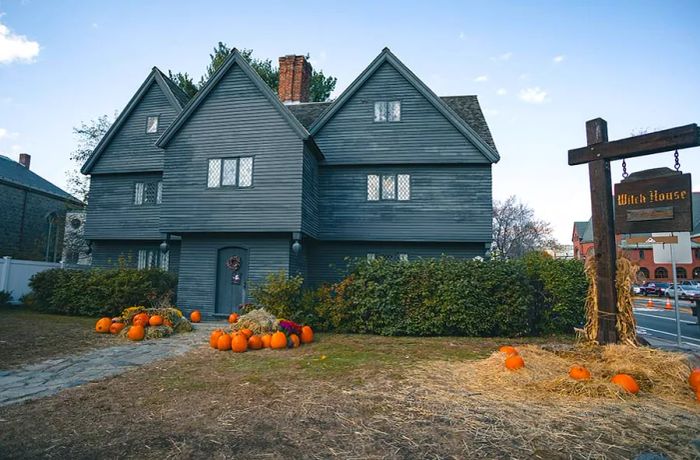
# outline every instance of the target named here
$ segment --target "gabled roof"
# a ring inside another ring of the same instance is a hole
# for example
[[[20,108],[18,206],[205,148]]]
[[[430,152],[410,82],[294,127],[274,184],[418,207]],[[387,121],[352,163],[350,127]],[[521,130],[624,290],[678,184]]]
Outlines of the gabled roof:
[[[306,129],[291,113],[282,103],[269,87],[255,71],[250,66],[235,47],[221,66],[170,125],[161,136],[156,143],[157,147],[165,148],[169,142],[205,100],[233,65],[238,65],[248,77],[271,103],[288,123],[301,139],[306,140],[309,138],[309,133]]]
[[[316,135],[320,130],[384,63],[389,63],[420,93],[471,142],[475,145],[480,152],[489,160],[495,163],[501,159],[494,146],[489,145],[479,134],[444,101],[437,96],[396,57],[388,48],[384,48],[380,54],[371,63],[350,85],[333,104],[329,105],[309,129],[310,135]]]
[[[583,238],[583,236],[589,223],[590,222],[584,221],[575,221],[574,224],[574,228],[575,234],[577,234],[579,238]]]
[[[36,191],[53,196],[65,201],[70,201],[77,205],[83,206],[84,203],[19,163],[5,156],[0,155],[0,181],[9,184]]]
[[[127,105],[101,140],[81,169],[82,174],[89,174],[98,159],[104,150],[109,144],[112,139],[119,131],[128,118],[131,113],[138,105],[150,88],[153,83],[157,84],[177,113],[181,112],[188,99],[187,95],[172,81],[156,67],[154,67]]]

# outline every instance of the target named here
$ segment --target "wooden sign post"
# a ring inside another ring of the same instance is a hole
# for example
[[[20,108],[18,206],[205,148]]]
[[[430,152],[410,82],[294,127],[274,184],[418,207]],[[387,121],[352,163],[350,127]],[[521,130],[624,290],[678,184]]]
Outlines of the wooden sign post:
[[[598,118],[586,122],[587,146],[568,151],[568,165],[588,164],[591,196],[594,249],[596,261],[596,280],[598,299],[599,328],[597,340],[599,344],[616,343],[618,339],[616,326],[617,314],[617,294],[615,286],[616,272],[616,248],[610,161],[659,153],[673,150],[700,146],[700,131],[696,123],[688,125],[610,142],[608,141],[607,124],[605,120]]]

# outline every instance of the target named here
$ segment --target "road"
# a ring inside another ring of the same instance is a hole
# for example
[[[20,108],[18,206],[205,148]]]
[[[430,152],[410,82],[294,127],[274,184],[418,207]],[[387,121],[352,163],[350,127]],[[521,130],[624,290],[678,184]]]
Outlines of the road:
[[[676,343],[676,327],[675,312],[673,309],[667,310],[665,307],[666,299],[662,298],[652,298],[653,307],[647,307],[648,297],[636,297],[634,311],[637,322],[637,326],[638,334],[643,337],[646,335]],[[681,335],[683,344],[700,349],[700,326],[697,325],[698,318],[692,315],[690,307],[693,303],[684,301],[679,301],[681,325]]]

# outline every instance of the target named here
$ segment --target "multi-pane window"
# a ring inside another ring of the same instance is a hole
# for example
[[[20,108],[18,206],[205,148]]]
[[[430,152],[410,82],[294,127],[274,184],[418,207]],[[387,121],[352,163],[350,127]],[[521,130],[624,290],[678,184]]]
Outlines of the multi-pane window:
[[[157,181],[155,182],[136,182],[134,186],[134,205],[146,205],[161,204],[162,200],[162,181]]]
[[[159,116],[148,116],[147,119],[146,129],[146,133],[157,133],[158,129],[159,120]]]
[[[137,267],[139,270],[157,268],[167,271],[169,267],[169,252],[162,253],[157,249],[138,249]]]
[[[401,120],[401,101],[376,101],[374,104],[374,122],[397,122]]]
[[[374,253],[367,253],[367,261],[374,261],[376,258],[376,254]]]
[[[208,188],[215,188],[223,186],[252,187],[253,178],[253,157],[242,157],[238,158],[223,158],[209,159],[207,184]]]
[[[367,174],[367,201],[392,200],[406,201],[410,200],[411,195],[410,186],[410,175],[406,174],[386,174],[382,175],[374,174]]]
[[[405,262],[406,262],[410,259],[408,259],[408,254],[406,253],[399,253],[399,260]]]

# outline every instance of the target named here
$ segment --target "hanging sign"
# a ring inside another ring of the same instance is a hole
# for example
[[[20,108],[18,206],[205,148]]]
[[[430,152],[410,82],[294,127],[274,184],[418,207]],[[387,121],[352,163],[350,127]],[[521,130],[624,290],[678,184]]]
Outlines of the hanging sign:
[[[692,204],[691,175],[673,171],[667,168],[660,168],[634,173],[620,183],[615,184],[615,233],[622,234],[660,232],[687,232],[692,231]]]

